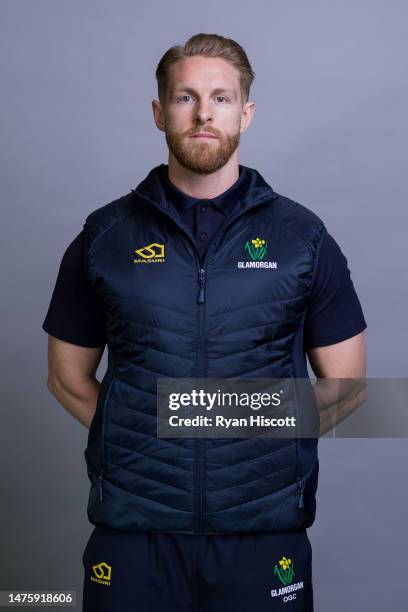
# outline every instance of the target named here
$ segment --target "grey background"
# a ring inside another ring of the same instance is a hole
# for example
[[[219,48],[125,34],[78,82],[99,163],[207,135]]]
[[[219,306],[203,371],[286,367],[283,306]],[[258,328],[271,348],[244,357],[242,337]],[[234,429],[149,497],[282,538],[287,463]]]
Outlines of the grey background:
[[[257,75],[250,96],[258,105],[253,124],[242,138],[239,162],[257,168],[275,190],[305,204],[321,216],[346,255],[367,321],[368,373],[370,377],[405,377],[407,336],[406,213],[406,158],[407,148],[406,3],[397,0],[271,1],[175,2],[4,0],[0,3],[1,131],[1,179],[2,231],[1,247],[2,395],[1,443],[0,589],[76,589],[80,600],[83,579],[81,555],[92,528],[86,517],[88,485],[83,456],[88,431],[67,413],[47,391],[47,336],[41,328],[64,250],[81,229],[87,213],[134,188],[153,166],[168,160],[165,140],[152,121],[151,100],[156,97],[154,70],[165,49],[199,31],[219,33],[234,38],[245,47]],[[407,440],[327,440],[321,440],[317,520],[308,532],[312,542],[316,612],[383,611],[392,601],[395,612],[406,610],[406,468],[408,456]]]

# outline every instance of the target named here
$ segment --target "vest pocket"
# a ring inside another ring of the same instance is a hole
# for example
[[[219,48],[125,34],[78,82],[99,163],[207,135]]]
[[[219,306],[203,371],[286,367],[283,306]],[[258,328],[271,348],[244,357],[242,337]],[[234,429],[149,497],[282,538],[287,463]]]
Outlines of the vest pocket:
[[[98,470],[89,457],[89,453],[86,448],[84,452],[87,468],[87,472],[89,479],[91,483],[91,489],[96,485],[98,486],[99,496],[99,501],[103,502],[103,489],[102,485],[103,481],[103,476],[104,472],[103,469]]]
[[[105,436],[107,417],[107,406],[111,391],[114,379],[114,372],[112,368],[106,372],[104,380],[104,387],[103,391],[98,399],[98,403],[100,406],[101,419],[100,442],[101,464],[102,472],[105,468],[106,459],[105,454]]]
[[[93,465],[89,457],[89,453],[87,447],[84,452],[85,459],[86,463],[87,474],[89,479],[92,484],[94,480],[94,474],[96,473],[96,469]]]
[[[107,414],[107,406],[114,380],[114,372],[113,368],[108,368],[104,376],[101,384],[94,416],[91,423],[88,435],[88,443],[84,453],[87,466],[87,472],[93,488],[97,484],[99,501],[102,502],[104,497],[103,492],[103,482],[105,474],[106,459],[105,452],[105,437]]]
[[[320,422],[316,400],[314,394],[313,386],[310,381],[305,385],[302,378],[300,389],[298,386],[296,378],[294,381],[295,405],[296,423],[296,437],[297,475],[298,497],[298,510],[304,509],[305,489],[308,481],[318,460],[317,455],[317,446],[319,434],[319,422]],[[313,460],[312,465],[305,474],[305,470],[310,466],[310,459],[311,447],[316,441],[316,446],[312,452],[316,454]],[[311,438],[312,428],[316,438]],[[306,433],[306,438],[302,438],[301,433]],[[307,446],[310,448],[303,448]]]
[[[88,437],[88,446],[92,445],[99,436],[104,427],[104,418],[105,406],[110,390],[113,379],[114,372],[112,368],[108,368],[105,373],[101,383],[97,400],[95,412],[89,428]]]
[[[299,475],[297,479],[297,491],[298,495],[297,500],[297,511],[303,515],[301,527],[309,527],[314,521],[316,509],[316,501],[315,497],[317,489],[319,466],[319,459],[317,454],[309,470],[303,475]]]

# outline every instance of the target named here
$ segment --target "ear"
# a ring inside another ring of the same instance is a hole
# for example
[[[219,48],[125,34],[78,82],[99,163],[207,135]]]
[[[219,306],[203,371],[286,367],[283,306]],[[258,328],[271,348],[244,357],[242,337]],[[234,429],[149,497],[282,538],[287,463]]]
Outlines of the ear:
[[[161,103],[157,100],[152,100],[152,108],[153,112],[154,120],[158,129],[162,131],[164,131],[165,127],[164,112],[163,112]]]
[[[251,101],[249,101],[244,105],[241,120],[240,133],[243,133],[248,128],[252,121],[255,112],[256,106],[255,102]]]

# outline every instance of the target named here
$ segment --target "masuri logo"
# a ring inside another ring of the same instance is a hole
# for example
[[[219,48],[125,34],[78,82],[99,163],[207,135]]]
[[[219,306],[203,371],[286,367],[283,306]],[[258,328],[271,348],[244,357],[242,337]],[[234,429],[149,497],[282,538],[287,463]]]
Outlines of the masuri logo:
[[[93,576],[90,577],[91,581],[106,585],[110,585],[112,567],[104,561],[99,563],[92,566],[95,577]]]
[[[164,244],[158,243],[152,243],[139,249],[135,249],[135,253],[141,257],[141,259],[134,259],[133,262],[136,263],[164,263]]]

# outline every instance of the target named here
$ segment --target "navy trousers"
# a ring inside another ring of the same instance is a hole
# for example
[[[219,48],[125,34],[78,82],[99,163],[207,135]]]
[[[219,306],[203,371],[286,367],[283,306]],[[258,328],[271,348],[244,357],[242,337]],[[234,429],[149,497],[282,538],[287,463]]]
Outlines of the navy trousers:
[[[83,612],[313,612],[312,567],[312,549],[306,530],[281,533],[262,533],[199,535],[122,531],[96,526],[91,533],[83,553],[84,576],[83,593]]]

